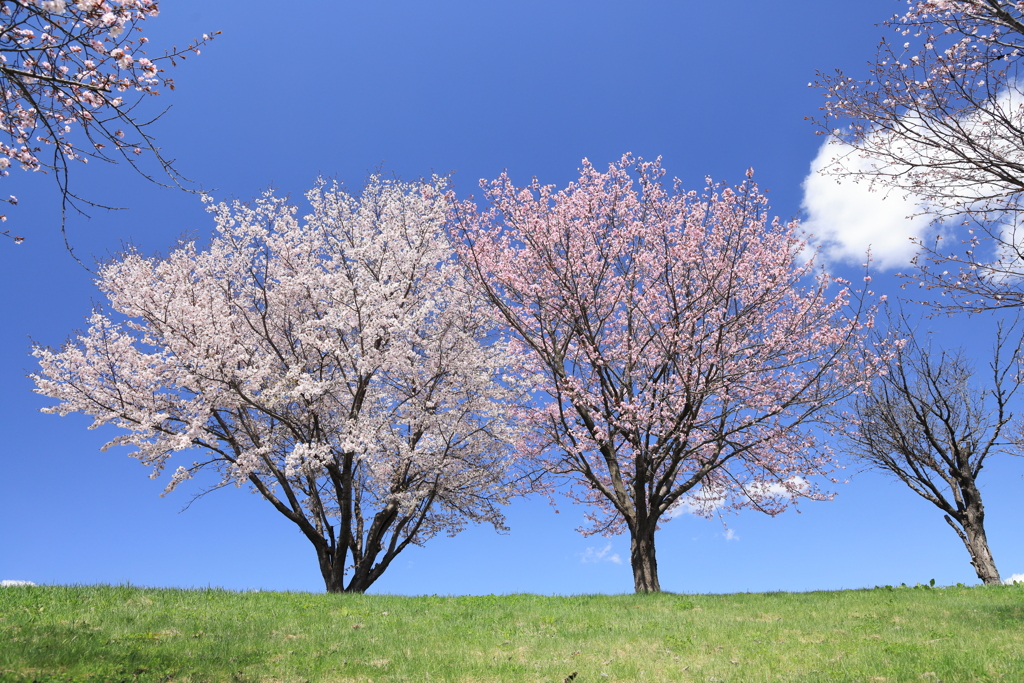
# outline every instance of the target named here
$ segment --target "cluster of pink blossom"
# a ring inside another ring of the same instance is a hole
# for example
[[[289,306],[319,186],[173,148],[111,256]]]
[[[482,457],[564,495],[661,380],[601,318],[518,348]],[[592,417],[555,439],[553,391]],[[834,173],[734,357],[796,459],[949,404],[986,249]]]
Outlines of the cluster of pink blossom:
[[[659,590],[653,537],[660,521],[685,502],[699,501],[702,508],[753,506],[774,515],[796,496],[822,497],[803,477],[828,474],[832,460],[828,446],[817,443],[812,426],[835,403],[864,387],[878,367],[878,357],[864,341],[874,315],[861,296],[853,309],[848,286],[830,295],[830,278],[799,258],[804,246],[796,224],[768,220],[766,201],[750,180],[735,189],[710,185],[705,193],[665,190],[660,163],[635,160],[627,154],[604,174],[585,161],[579,180],[562,191],[536,182],[518,189],[506,174],[482,186],[490,207],[480,212],[471,201],[460,204],[455,216],[461,253],[476,283],[514,335],[550,401],[533,416],[548,448],[548,470],[567,475],[578,488],[576,498],[596,508],[589,533],[630,533],[636,590]]]

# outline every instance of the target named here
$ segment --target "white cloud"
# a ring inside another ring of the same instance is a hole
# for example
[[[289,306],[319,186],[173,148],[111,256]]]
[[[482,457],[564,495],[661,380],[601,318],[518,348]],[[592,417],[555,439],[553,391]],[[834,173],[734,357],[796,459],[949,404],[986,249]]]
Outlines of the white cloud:
[[[589,563],[610,562],[617,564],[623,564],[620,556],[616,553],[611,553],[612,545],[609,541],[602,549],[598,550],[593,547],[588,547],[584,553],[577,553],[581,558],[581,563]]]
[[[739,540],[740,537],[736,534],[734,530],[728,527],[723,535],[726,541]]]
[[[788,480],[787,484],[776,482],[756,481],[746,485],[745,492],[737,488],[732,491],[724,492],[708,486],[703,486],[695,492],[683,496],[667,511],[667,517],[671,519],[684,514],[692,514],[702,516],[708,516],[727,505],[735,495],[742,498],[749,497],[756,501],[776,497],[794,497],[807,490],[811,484],[803,477],[795,476]]]
[[[1014,574],[1002,583],[1006,584],[1024,583],[1024,574]]]
[[[943,118],[940,112],[908,113],[898,120],[863,137],[858,143],[859,151],[830,137],[822,145],[803,184],[804,196],[801,206],[808,216],[803,226],[814,238],[826,262],[863,262],[866,249],[870,246],[878,268],[905,268],[916,250],[911,237],[931,237],[937,231],[930,219],[939,215],[947,225],[958,224],[965,211],[984,217],[985,222],[997,222],[1019,213],[1021,192],[1015,181],[1002,179],[987,166],[1003,169],[1024,163],[1024,152],[1019,133],[1024,121],[1024,90],[1021,83],[1013,82],[992,98],[978,104],[968,114],[955,119]],[[873,178],[878,181],[875,192],[871,190]],[[930,216],[915,215],[927,209]]]
[[[820,253],[827,263],[864,263],[867,250],[871,249],[874,266],[883,270],[906,268],[917,250],[910,238],[923,236],[928,232],[930,220],[927,216],[907,217],[920,211],[917,202],[904,198],[903,191],[878,189],[872,192],[868,179],[857,183],[851,178],[844,178],[840,183],[835,176],[820,174],[820,170],[840,162],[850,171],[868,171],[872,163],[861,157],[851,146],[829,140],[822,145],[803,184],[802,208],[807,214],[802,226],[812,236],[812,243],[820,248]]]

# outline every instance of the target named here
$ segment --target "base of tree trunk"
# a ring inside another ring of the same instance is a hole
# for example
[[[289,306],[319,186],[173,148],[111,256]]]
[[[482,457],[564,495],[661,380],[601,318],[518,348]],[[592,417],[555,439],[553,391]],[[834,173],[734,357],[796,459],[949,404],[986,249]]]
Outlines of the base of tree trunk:
[[[634,578],[635,593],[661,592],[658,576],[653,530],[642,535],[634,534],[631,540],[631,562]]]

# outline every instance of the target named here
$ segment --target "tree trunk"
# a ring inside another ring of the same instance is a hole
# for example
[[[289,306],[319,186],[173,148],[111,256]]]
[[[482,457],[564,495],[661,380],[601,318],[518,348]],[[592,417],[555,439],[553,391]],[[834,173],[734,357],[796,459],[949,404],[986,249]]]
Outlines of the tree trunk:
[[[1002,581],[989,548],[983,525],[979,523],[975,525],[969,524],[964,527],[968,540],[968,549],[972,558],[971,562],[974,567],[979,578],[987,585],[1001,585]]]
[[[364,557],[362,562],[357,565],[352,572],[347,587],[345,583],[345,574],[344,567],[337,565],[329,550],[321,553],[318,549],[318,556],[320,567],[327,593],[363,593],[370,588],[380,573],[371,570],[376,554],[371,557]]]
[[[980,492],[972,478],[960,484],[965,508],[965,516],[960,520],[966,534],[966,542],[971,558],[971,562],[974,567],[979,578],[987,585],[1001,585],[1001,580],[989,547],[984,527],[984,520],[985,514]]]
[[[654,592],[660,592],[661,590],[658,578],[654,538],[654,523],[648,528],[642,527],[638,530],[631,529],[631,561],[634,577],[635,592],[639,593]]]
[[[979,491],[971,482],[960,485],[965,510],[954,514],[956,522],[946,514],[945,519],[958,534],[968,551],[977,575],[986,585],[1001,585],[1001,579],[989,547],[984,526],[984,509]]]
[[[321,573],[325,583],[325,588],[328,593],[339,593],[347,591],[344,584],[344,567],[337,567],[330,549],[317,547],[317,554]]]
[[[346,587],[345,578],[346,574],[344,564],[347,555],[339,552],[333,553],[327,545],[317,548],[318,559],[321,572],[328,593],[363,593],[370,588],[397,553],[387,554],[382,562],[375,564],[379,552],[365,553],[353,568]]]
[[[348,586],[344,590],[344,592],[353,593],[364,593],[372,585],[373,581],[366,578],[365,573],[360,573],[355,575],[351,578]]]

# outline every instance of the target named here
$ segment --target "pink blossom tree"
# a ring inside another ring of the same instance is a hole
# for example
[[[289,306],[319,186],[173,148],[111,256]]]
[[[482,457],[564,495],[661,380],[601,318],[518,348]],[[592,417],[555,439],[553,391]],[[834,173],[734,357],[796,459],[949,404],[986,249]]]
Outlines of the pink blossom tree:
[[[174,88],[173,80],[164,75],[162,64],[184,60],[212,37],[208,34],[181,49],[175,47],[160,56],[147,56],[141,23],[158,14],[158,0],[4,0],[0,5],[0,130],[0,174],[6,176],[12,166],[53,174],[61,191],[63,211],[79,202],[94,206],[98,205],[75,194],[69,187],[70,164],[75,161],[125,162],[148,178],[156,180],[138,164],[144,151],[155,158],[161,171],[178,186],[184,179],[160,152],[147,129],[152,122],[139,119],[136,107],[144,96],[158,94],[160,87]],[[20,242],[23,238],[5,230],[1,234]],[[16,205],[14,196],[4,201]]]
[[[543,436],[538,446],[551,473],[569,478],[572,498],[593,508],[583,534],[629,532],[635,590],[660,591],[654,537],[660,523],[684,510],[753,507],[774,516],[797,496],[819,499],[826,497],[807,477],[829,473],[833,457],[811,428],[831,406],[865,386],[877,365],[876,354],[863,342],[874,312],[861,306],[849,308],[853,295],[846,285],[830,296],[830,279],[799,258],[805,246],[795,224],[768,220],[766,201],[750,179],[734,189],[710,184],[703,194],[663,188],[661,165],[625,156],[602,174],[585,160],[579,180],[560,191],[535,181],[525,188],[516,188],[506,174],[481,186],[491,207],[481,211],[471,201],[459,204],[452,220],[460,252],[476,284],[532,362],[539,389],[549,400],[531,418]]]
[[[1024,299],[1021,276],[1024,251],[1020,220],[1024,187],[1024,75],[1024,4],[1014,0],[907,0],[905,11],[884,22],[895,36],[880,43],[869,74],[860,78],[844,72],[820,73],[816,84],[826,95],[821,114],[816,120],[820,132],[849,151],[837,155],[822,173],[865,182],[881,192],[894,192],[917,199],[923,215],[969,226],[959,245],[948,239],[920,243],[919,271],[914,275],[925,286],[944,290],[949,296],[939,302],[940,308],[969,310],[1022,306]]]
[[[469,291],[443,228],[449,205],[442,179],[408,184],[371,177],[360,198],[321,182],[307,195],[313,212],[298,221],[295,208],[268,194],[251,205],[212,205],[218,231],[207,249],[183,243],[165,258],[146,258],[133,251],[101,267],[98,281],[108,305],[91,316],[88,329],[58,352],[37,346],[36,391],[59,402],[44,412],[91,415],[95,426],[112,425],[124,431],[105,446],[125,446],[158,477],[177,452],[202,453],[198,461],[175,468],[166,492],[205,469],[220,475],[209,490],[247,483],[301,530],[314,547],[327,591],[364,592],[409,543],[421,544],[441,531],[454,535],[470,522],[504,526],[499,506],[523,489],[523,470],[516,454],[518,416],[527,396],[516,356],[490,325],[481,304]]]

